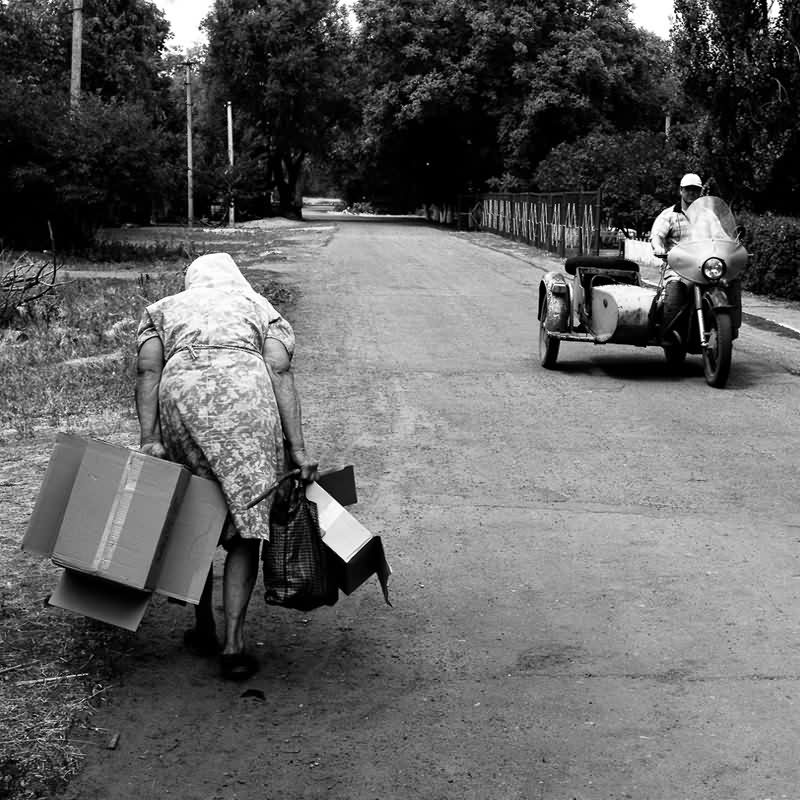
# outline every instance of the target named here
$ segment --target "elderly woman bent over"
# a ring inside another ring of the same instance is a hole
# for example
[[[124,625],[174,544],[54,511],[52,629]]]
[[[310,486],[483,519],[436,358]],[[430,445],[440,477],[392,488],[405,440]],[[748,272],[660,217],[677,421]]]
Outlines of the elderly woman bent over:
[[[305,452],[300,404],[291,367],[295,343],[292,327],[263,296],[254,291],[228,254],[209,254],[194,260],[185,274],[185,290],[147,306],[139,326],[136,401],[143,452],[184,464],[193,474],[218,480],[230,512],[221,543],[227,551],[223,582],[225,633],[221,656],[222,676],[235,680],[247,679],[258,669],[257,661],[245,650],[244,625],[247,608],[257,575],[260,543],[269,539],[270,499],[247,510],[248,500],[268,487],[288,468],[285,452],[307,482],[317,478],[317,464]],[[209,653],[219,650],[212,607],[212,576],[210,572],[200,602],[196,608],[196,626],[185,635],[186,644]]]

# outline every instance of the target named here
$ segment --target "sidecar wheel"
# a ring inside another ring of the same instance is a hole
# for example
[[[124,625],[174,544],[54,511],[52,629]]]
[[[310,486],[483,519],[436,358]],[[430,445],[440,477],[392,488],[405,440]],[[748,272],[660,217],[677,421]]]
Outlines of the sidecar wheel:
[[[542,307],[541,314],[539,334],[539,356],[541,366],[548,369],[552,369],[555,367],[560,347],[560,340],[551,336],[546,329],[545,324],[547,317],[547,301],[545,300]]]
[[[709,339],[708,346],[703,349],[703,360],[705,376],[708,385],[717,388],[723,388],[726,384],[730,371],[732,355],[732,322],[728,313],[720,313],[706,312],[705,317],[705,324]]]

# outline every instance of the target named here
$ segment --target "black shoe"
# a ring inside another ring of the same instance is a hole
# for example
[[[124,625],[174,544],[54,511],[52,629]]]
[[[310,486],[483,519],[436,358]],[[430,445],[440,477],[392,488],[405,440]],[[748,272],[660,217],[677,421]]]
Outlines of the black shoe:
[[[239,682],[247,680],[255,674],[259,669],[259,665],[256,659],[246,652],[229,654],[223,653],[220,657],[221,673],[223,678],[227,680]]]

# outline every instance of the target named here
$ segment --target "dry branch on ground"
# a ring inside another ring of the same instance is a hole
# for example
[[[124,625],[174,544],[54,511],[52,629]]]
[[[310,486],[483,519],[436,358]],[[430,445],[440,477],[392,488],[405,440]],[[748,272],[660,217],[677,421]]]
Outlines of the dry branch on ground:
[[[25,314],[30,304],[54,289],[58,268],[56,260],[50,261],[36,259],[25,253],[14,256],[6,253],[0,253],[0,326],[9,324],[14,318]]]

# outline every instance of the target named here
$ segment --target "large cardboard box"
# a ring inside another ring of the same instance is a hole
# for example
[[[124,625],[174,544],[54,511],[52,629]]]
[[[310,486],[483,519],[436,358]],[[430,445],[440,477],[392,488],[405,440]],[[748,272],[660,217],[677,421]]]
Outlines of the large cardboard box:
[[[180,465],[145,455],[140,452],[98,441],[87,441],[52,552],[52,559],[57,564],[140,589],[152,589],[159,570],[162,545],[185,495],[191,473]]]
[[[184,467],[101,441],[59,433],[22,545],[24,550],[50,558],[66,568],[50,600],[52,604],[132,630],[138,627],[153,591],[176,599],[198,603],[228,511],[218,484],[192,475]]]
[[[348,596],[373,575],[377,575],[385,600],[389,604],[388,581],[392,571],[386,559],[381,538],[373,534],[317,483],[311,483],[306,488],[306,497],[317,505],[319,524],[338,586]]]

